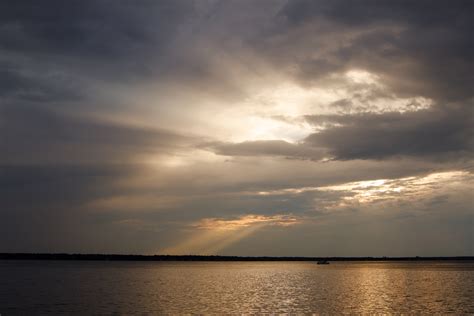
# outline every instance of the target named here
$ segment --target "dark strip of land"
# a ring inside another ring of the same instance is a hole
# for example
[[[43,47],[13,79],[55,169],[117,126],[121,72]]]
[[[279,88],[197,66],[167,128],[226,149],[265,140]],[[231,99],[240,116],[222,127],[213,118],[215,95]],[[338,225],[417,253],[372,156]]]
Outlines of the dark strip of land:
[[[77,254],[55,253],[0,253],[0,260],[83,260],[106,261],[432,261],[436,260],[451,261],[474,261],[474,256],[435,257],[269,257],[265,256],[257,257],[226,256],[208,255],[133,255],[111,254]]]

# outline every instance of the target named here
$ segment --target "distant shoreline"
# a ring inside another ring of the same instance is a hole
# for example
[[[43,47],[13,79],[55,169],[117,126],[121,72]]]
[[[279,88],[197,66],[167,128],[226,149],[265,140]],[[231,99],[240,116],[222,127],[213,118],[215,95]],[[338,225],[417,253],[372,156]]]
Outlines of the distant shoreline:
[[[62,260],[93,261],[211,261],[215,262],[230,261],[240,262],[245,261],[316,261],[324,260],[329,261],[474,261],[474,256],[427,257],[278,257],[262,256],[256,257],[234,256],[202,255],[133,255],[111,254],[78,254],[56,253],[0,253],[0,260]]]

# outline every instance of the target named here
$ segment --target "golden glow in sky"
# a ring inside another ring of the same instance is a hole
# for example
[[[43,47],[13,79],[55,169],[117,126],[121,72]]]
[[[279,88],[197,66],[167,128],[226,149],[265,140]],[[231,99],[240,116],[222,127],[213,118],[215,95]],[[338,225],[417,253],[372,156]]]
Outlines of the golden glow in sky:
[[[34,6],[19,0],[6,7],[0,31],[0,135],[0,230],[8,237],[0,239],[0,251],[22,252],[215,253],[246,255],[251,247],[256,255],[348,255],[351,242],[362,248],[351,254],[414,255],[472,255],[473,148],[472,15],[465,1],[436,1],[429,9],[415,1],[369,1],[358,6],[342,5],[340,1],[157,1],[138,5],[133,1],[77,1],[74,5],[61,1]]]

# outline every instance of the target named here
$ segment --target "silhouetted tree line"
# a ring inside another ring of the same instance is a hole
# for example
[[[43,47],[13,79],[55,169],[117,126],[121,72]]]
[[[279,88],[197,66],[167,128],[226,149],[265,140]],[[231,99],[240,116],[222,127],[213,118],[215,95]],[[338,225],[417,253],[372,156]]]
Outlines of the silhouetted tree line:
[[[111,254],[77,254],[55,253],[0,253],[0,260],[82,260],[105,261],[318,261],[322,260],[331,261],[426,261],[441,260],[445,261],[454,260],[474,260],[474,256],[442,257],[352,257],[270,257],[266,256],[256,257],[229,256],[209,255],[133,255]]]

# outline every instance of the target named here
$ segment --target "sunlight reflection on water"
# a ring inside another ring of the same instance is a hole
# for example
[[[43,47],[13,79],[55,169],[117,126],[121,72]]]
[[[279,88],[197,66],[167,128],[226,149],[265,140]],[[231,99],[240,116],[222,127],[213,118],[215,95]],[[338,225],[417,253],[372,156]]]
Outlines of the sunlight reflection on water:
[[[79,313],[83,314],[138,313],[260,313],[264,312],[319,313],[417,313],[474,313],[474,263],[444,262],[411,262],[333,263],[323,266],[308,262],[240,262],[222,263],[184,262],[116,262],[0,261],[0,313],[7,315],[16,314]]]

